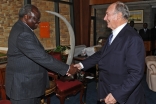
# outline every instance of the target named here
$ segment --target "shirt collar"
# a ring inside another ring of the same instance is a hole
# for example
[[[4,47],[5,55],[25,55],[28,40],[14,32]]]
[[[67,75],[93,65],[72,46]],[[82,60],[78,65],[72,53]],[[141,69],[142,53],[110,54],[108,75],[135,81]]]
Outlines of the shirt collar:
[[[116,36],[117,36],[117,35],[123,28],[127,23],[125,23],[121,25],[112,31],[113,35],[113,37]]]
[[[33,31],[27,24],[23,22],[26,26],[27,26]]]
[[[113,35],[111,42],[113,41],[118,34],[123,28],[127,23],[125,23],[121,25],[112,31]]]

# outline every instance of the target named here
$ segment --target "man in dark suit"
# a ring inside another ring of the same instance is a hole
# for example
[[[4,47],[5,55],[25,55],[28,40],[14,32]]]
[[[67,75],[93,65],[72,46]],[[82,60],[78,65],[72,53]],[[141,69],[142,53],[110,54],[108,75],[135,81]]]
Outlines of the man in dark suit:
[[[153,50],[152,51],[153,56],[154,55],[156,55],[156,50],[155,46],[156,40],[156,21],[154,21],[154,25],[152,29],[151,27],[151,39],[153,49],[152,47]]]
[[[130,22],[130,26],[135,30],[137,31],[137,30],[134,26],[134,21],[132,19]]]
[[[38,39],[33,31],[37,28],[40,22],[40,18],[41,16],[40,12],[37,7],[36,7],[32,5],[27,5],[20,9],[19,14],[19,19],[14,25],[11,30],[8,41],[8,51],[7,53],[8,61],[6,69],[6,79],[5,83],[6,91],[7,96],[10,98],[12,104],[40,104],[40,96],[44,95],[45,90],[48,86],[49,82],[47,71],[46,69],[48,69],[63,75],[67,74],[68,75],[74,74],[79,70],[70,65],[70,66],[62,62],[57,60],[50,55],[45,52],[44,48]]]
[[[151,28],[151,40],[155,41],[156,39],[156,22],[155,20],[153,28]]]
[[[149,28],[148,30],[148,24],[147,23],[143,23],[143,28],[139,30],[139,33],[143,40],[144,41],[151,41],[151,32]]]
[[[96,64],[98,64],[99,72],[98,93],[98,100],[102,102],[97,102],[100,104],[145,104],[145,102],[143,90],[141,83],[142,78],[144,73],[145,55],[145,51],[143,41],[137,32],[132,28],[130,26],[128,23],[129,11],[128,7],[123,3],[121,2],[116,2],[112,4],[111,4],[106,11],[106,15],[105,15],[104,19],[107,23],[107,27],[112,29],[112,33],[113,35],[112,39],[108,39],[106,44],[102,47],[102,49],[80,63],[73,65],[79,69],[83,69],[85,71]]]

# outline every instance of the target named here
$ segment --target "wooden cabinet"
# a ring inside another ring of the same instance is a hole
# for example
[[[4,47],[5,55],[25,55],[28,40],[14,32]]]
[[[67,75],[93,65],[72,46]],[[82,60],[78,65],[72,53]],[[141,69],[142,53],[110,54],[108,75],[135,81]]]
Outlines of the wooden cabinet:
[[[155,46],[156,42],[154,41],[144,41],[144,45],[146,54],[146,56],[151,55],[152,55],[152,51],[155,50]]]

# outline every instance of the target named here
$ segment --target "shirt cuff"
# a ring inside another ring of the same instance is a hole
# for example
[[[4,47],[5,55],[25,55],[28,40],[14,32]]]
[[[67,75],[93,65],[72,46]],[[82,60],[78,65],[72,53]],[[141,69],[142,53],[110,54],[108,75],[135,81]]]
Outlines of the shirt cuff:
[[[84,67],[83,65],[80,61],[79,65],[80,64],[82,70]]]
[[[67,74],[70,69],[70,64],[69,67],[67,71]]]

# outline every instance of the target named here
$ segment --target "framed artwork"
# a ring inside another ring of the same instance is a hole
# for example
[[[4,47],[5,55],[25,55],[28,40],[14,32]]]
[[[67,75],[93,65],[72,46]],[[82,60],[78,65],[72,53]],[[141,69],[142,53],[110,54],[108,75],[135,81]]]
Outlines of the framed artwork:
[[[134,22],[135,23],[143,23],[143,10],[133,10],[131,11],[130,12],[130,16],[128,20],[129,20],[129,23],[132,19]]]

